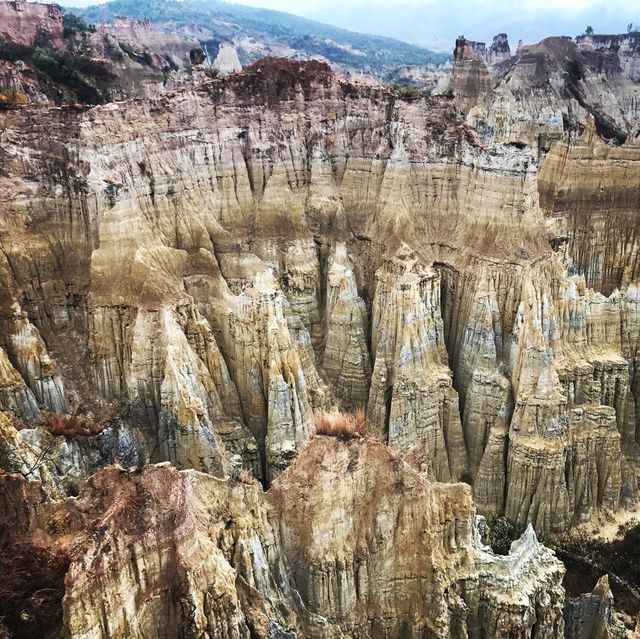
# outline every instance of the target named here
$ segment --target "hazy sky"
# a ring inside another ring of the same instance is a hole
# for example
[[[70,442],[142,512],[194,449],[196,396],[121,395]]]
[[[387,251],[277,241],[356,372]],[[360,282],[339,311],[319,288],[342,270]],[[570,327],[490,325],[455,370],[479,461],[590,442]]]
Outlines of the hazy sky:
[[[533,42],[549,35],[577,35],[588,25],[592,25],[596,32],[623,32],[629,22],[640,22],[640,0],[241,0],[240,4],[244,4],[286,11],[357,31],[387,35],[419,44],[438,44],[442,47],[451,48],[456,35],[463,34],[471,39],[488,40],[496,33],[504,31],[509,34],[512,47],[521,38],[526,42]],[[89,0],[61,0],[67,6],[95,4]]]

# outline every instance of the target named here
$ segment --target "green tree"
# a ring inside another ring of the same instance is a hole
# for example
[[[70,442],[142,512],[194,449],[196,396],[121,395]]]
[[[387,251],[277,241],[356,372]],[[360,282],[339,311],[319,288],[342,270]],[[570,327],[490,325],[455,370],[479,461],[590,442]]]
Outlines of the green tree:
[[[592,25],[591,27],[590,25],[586,27],[585,32],[586,35],[593,35],[594,31]]]

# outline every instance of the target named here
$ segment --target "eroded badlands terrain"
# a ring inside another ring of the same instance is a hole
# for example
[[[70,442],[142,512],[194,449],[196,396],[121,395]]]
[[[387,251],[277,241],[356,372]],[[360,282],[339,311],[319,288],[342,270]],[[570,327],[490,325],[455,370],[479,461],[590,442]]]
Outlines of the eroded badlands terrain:
[[[16,636],[115,637],[325,638],[608,637],[612,597],[605,577],[587,597],[565,605],[562,563],[535,536],[554,539],[580,523],[604,521],[637,505],[640,429],[640,278],[638,217],[640,196],[640,47],[630,36],[620,45],[557,38],[491,58],[467,41],[458,41],[449,90],[441,96],[403,98],[385,88],[340,81],[324,63],[266,59],[239,73],[164,95],[86,108],[29,106],[0,112],[0,460],[1,546],[6,556],[45,554],[38,576],[57,564],[59,596],[46,616],[32,599],[4,623]],[[365,410],[369,435],[350,440],[313,435],[316,410]],[[475,515],[504,516],[526,531],[507,557],[489,551]]]

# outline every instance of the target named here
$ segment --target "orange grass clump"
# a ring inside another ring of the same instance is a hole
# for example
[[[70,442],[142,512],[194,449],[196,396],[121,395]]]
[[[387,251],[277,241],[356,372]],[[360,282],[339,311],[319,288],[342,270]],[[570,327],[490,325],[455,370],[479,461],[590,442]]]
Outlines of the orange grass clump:
[[[315,416],[315,420],[316,434],[347,439],[359,438],[364,436],[366,432],[366,419],[363,409],[358,409],[352,414],[336,411],[316,411]]]
[[[57,413],[59,414],[48,414],[42,420],[41,425],[53,435],[58,436],[72,437],[96,435],[103,431],[104,426],[87,416],[81,415],[70,415]]]

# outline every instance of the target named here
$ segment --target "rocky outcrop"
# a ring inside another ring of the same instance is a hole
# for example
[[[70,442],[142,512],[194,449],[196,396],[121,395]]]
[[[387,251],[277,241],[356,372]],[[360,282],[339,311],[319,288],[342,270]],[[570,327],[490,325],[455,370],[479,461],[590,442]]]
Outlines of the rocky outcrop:
[[[473,107],[480,104],[489,104],[491,97],[491,83],[489,71],[485,62],[486,48],[484,43],[474,42],[461,37],[456,40],[454,55],[454,61],[450,83],[450,89],[453,93],[459,106],[466,113]]]
[[[617,56],[620,66],[625,74],[636,82],[640,81],[640,35],[637,30],[630,33],[605,35],[601,34],[585,34],[577,37],[576,41],[579,47],[588,51],[594,51],[611,56]]]
[[[455,63],[450,86],[467,115],[467,120],[486,141],[498,141],[529,145],[542,160],[555,142],[562,140],[565,134],[581,132],[587,124],[589,118],[593,118],[598,135],[619,145],[633,135],[639,119],[638,104],[637,49],[633,35],[604,37],[601,44],[593,44],[601,37],[579,37],[576,42],[566,37],[548,38],[536,44],[519,47],[514,56],[509,55],[508,44],[502,34],[497,36],[488,51],[465,40],[455,49],[460,61]],[[612,46],[605,45],[609,37]]]
[[[193,471],[177,471],[166,464],[148,466],[142,471],[126,471],[112,467],[100,470],[77,498],[51,503],[33,483],[0,474],[0,502],[10,507],[3,511],[8,517],[17,498],[23,506],[8,538],[0,537],[3,552],[17,541],[38,551],[56,548],[69,558],[65,579],[61,635],[97,638],[122,635],[141,638],[160,623],[166,636],[340,639],[353,636],[397,638],[431,636],[445,638],[535,636],[554,638],[562,636],[563,565],[537,540],[531,527],[506,556],[496,556],[480,544],[469,486],[433,484],[378,441],[315,437],[265,496],[257,482],[220,479]],[[24,631],[30,617],[24,615],[11,630]]]
[[[635,355],[639,336],[634,285],[607,298],[572,273],[573,263],[549,244],[544,215],[565,195],[562,170],[539,177],[535,150],[488,140],[461,118],[451,97],[401,99],[383,89],[342,83],[322,63],[266,60],[238,74],[165,97],[73,111],[11,111],[3,114],[2,161],[11,179],[1,178],[5,299],[2,341],[10,365],[3,366],[2,405],[33,427],[41,411],[126,406],[117,428],[137,444],[110,448],[110,459],[164,460],[224,477],[242,465],[268,484],[280,474],[313,431],[313,411],[339,405],[352,409],[365,405],[371,428],[402,455],[420,455],[434,479],[471,482],[482,513],[503,513],[546,534],[562,532],[573,523],[631,504],[638,494],[632,456],[637,439]]]
[[[509,59],[511,56],[511,50],[506,32],[495,35],[486,55],[488,63],[491,65],[499,63]]]
[[[29,3],[24,0],[13,0],[0,2],[0,33],[6,38],[22,45],[31,45],[43,32],[50,39],[55,46],[61,48],[63,40],[63,13],[60,7],[54,4],[34,3]]]
[[[118,17],[110,24],[91,24],[53,4],[33,3],[22,0],[1,0],[0,5],[0,35],[3,39],[0,55],[0,108],[14,108],[30,102],[34,104],[96,104],[138,96],[147,96],[165,93],[202,81],[211,71],[213,60],[201,59],[199,66],[190,56],[191,51],[199,48],[200,42],[198,38],[170,29],[163,29],[145,20]],[[228,72],[242,70],[234,49],[221,48],[221,55],[216,67]]]
[[[610,631],[613,596],[609,584],[608,578],[605,574],[598,582],[591,593],[587,593],[567,603],[565,607],[565,638],[570,639],[607,639],[611,636]]]
[[[292,637],[305,626],[304,610],[291,587],[285,558],[281,554],[279,536],[267,519],[268,508],[259,485],[227,480],[223,481],[191,471],[180,473],[168,467],[150,466],[142,473],[129,473],[113,468],[103,470],[94,476],[78,499],[55,503],[31,499],[30,524],[23,528],[22,543],[31,543],[36,547],[63,547],[71,562],[65,578],[62,636],[101,638],[115,636],[143,637],[161,626],[166,637]],[[21,485],[3,475],[1,495],[17,497]],[[338,630],[321,629],[310,637],[342,637]],[[24,626],[14,631],[25,632]]]
[[[345,243],[338,243],[329,259],[327,270],[327,285],[325,315],[325,332],[326,336],[323,358],[323,368],[327,376],[333,383],[338,397],[349,407],[364,407],[367,403],[369,382],[371,374],[371,367],[368,348],[368,316],[365,301],[358,295],[357,284],[352,264]]]
[[[544,211],[551,238],[556,244],[567,243],[567,252],[574,267],[587,278],[588,285],[606,294],[634,282],[639,275],[635,257],[637,250],[636,212],[639,184],[632,176],[637,174],[640,158],[640,145],[632,140],[619,147],[606,145],[597,134],[594,120],[590,119],[582,136],[556,144],[548,155],[541,169],[539,188],[541,205]]]
[[[440,278],[438,272],[420,264],[415,256],[402,251],[396,259],[385,265],[376,274],[377,281],[372,314],[372,351],[375,361],[372,375],[368,411],[368,423],[393,447],[404,452],[421,443],[426,443],[435,477],[440,481],[458,480],[466,470],[467,463],[459,412],[457,395],[452,387],[452,375],[447,365],[440,301]]]
[[[212,66],[221,72],[226,73],[230,73],[237,72],[242,70],[242,66],[240,62],[236,48],[230,43],[222,43],[214,60]]]
[[[562,636],[562,566],[536,539],[531,527],[506,557],[497,556],[480,546],[470,492],[464,484],[449,485],[431,484],[425,477],[410,468],[382,444],[370,440],[352,441],[346,445],[333,438],[315,438],[287,471],[280,476],[269,492],[280,528],[284,552],[290,557],[294,578],[302,599],[312,612],[326,616],[351,636],[454,637]]]

